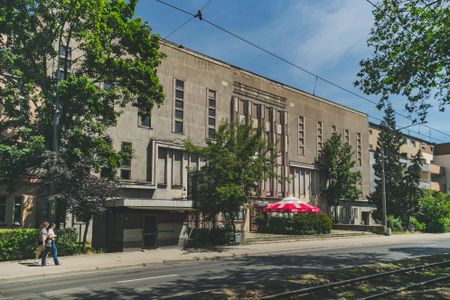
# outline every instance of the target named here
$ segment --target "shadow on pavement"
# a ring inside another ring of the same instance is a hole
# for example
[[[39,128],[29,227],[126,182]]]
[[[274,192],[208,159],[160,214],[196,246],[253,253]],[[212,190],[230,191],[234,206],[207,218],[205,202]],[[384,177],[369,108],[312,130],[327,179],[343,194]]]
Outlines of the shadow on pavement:
[[[412,256],[425,256],[439,254],[450,253],[450,248],[436,247],[399,247],[397,248],[389,248],[389,251],[400,252],[402,252]]]
[[[227,287],[241,287],[248,284],[254,284],[262,281],[269,280],[321,270],[340,269],[372,262],[387,261],[386,256],[381,254],[359,253],[346,253],[329,256],[325,255],[278,255],[246,257],[230,261],[223,261],[223,270],[214,272],[214,268],[199,275],[184,275],[179,279],[169,281],[159,286],[153,287],[147,286],[145,281],[138,281],[105,290],[97,290],[93,286],[89,292],[80,292],[67,295],[69,299],[97,299],[101,300],[114,299],[227,299],[222,296],[215,297],[210,293],[203,298],[201,291],[210,290]],[[198,294],[187,295],[188,292]]]

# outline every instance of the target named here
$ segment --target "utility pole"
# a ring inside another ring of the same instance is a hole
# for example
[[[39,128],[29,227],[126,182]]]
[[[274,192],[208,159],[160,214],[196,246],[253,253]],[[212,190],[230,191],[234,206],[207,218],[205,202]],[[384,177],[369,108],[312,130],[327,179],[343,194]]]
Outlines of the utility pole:
[[[386,188],[385,183],[386,185],[385,174],[385,159],[384,150],[382,147],[381,151],[382,169],[382,202],[383,220],[384,232],[386,235],[390,235],[388,231],[387,222],[387,218],[386,199]]]

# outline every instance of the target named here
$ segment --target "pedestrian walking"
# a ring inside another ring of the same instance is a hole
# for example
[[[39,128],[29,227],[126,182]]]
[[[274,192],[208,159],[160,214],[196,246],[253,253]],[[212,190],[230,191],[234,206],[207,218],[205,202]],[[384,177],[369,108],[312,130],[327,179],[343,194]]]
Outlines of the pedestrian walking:
[[[60,265],[60,264],[57,252],[57,248],[55,240],[57,236],[54,231],[55,227],[55,223],[51,223],[48,227],[47,236],[45,243],[45,249],[43,254],[42,255],[42,261],[41,265],[46,267],[46,263],[47,255],[49,251],[52,255],[54,263],[55,266]]]
[[[45,241],[47,237],[47,229],[49,225],[49,223],[45,221],[40,226],[40,231],[39,236],[37,242],[37,248],[35,258],[35,264],[38,264],[39,260],[39,257],[43,252],[45,248]]]

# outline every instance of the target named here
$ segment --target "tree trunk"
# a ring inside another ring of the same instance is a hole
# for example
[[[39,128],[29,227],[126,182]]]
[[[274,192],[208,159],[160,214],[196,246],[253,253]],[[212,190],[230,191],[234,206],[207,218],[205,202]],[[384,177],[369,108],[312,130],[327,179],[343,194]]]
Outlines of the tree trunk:
[[[90,224],[90,220],[89,220],[85,222],[85,226],[83,238],[82,251],[84,253],[86,253],[86,245],[88,230]]]
[[[335,222],[335,224],[337,224],[339,220],[338,213],[338,206],[337,204],[335,205],[334,206]]]

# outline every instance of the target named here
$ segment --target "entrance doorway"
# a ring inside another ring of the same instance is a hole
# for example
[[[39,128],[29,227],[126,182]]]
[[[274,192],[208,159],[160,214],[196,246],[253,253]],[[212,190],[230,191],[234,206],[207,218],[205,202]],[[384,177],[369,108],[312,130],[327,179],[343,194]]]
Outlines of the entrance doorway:
[[[362,212],[362,217],[363,225],[370,225],[370,216],[369,212]]]
[[[143,248],[149,249],[158,247],[157,246],[157,216],[153,215],[144,215],[143,226]]]

